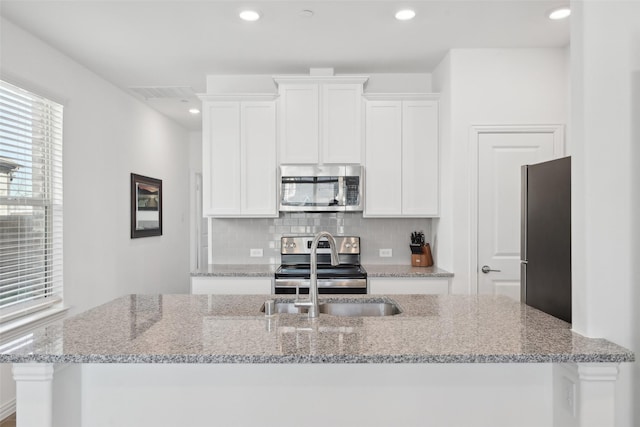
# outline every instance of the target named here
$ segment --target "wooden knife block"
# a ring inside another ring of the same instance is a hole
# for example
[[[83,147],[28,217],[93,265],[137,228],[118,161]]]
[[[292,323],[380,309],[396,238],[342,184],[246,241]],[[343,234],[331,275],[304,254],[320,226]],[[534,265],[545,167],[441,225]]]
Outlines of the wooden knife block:
[[[429,244],[428,243],[424,246],[422,246],[422,254],[411,254],[411,265],[415,267],[428,267],[433,265],[433,260]]]

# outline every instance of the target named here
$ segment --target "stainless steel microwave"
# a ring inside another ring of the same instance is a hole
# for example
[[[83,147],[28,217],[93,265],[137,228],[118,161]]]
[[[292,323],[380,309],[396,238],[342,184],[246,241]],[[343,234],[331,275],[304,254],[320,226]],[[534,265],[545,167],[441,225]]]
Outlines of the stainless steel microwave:
[[[280,211],[295,212],[314,212],[363,211],[363,185],[362,166],[358,165],[290,165],[280,165],[279,177],[280,185],[279,207]]]

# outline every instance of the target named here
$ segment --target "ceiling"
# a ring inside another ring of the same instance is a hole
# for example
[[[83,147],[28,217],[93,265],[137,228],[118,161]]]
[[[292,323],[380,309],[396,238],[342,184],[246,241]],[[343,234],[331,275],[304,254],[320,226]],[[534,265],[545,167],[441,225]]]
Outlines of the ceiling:
[[[431,73],[450,48],[565,47],[569,41],[569,21],[549,21],[547,11],[569,2],[538,0],[527,1],[515,0],[442,0],[400,1],[396,0],[282,1],[257,0],[141,1],[114,0],[108,1],[84,0],[45,1],[1,0],[0,14],[118,86],[128,91],[190,130],[200,130],[200,118],[187,113],[188,107],[200,104],[194,93],[205,92],[207,74],[307,74],[310,67],[334,67],[336,74],[399,73]],[[263,18],[256,22],[240,21],[238,11],[248,7],[260,10]],[[394,19],[394,13],[405,6],[414,9],[418,15],[412,21],[402,22]],[[302,16],[302,10],[313,10],[313,17]],[[155,97],[148,87],[163,88]]]

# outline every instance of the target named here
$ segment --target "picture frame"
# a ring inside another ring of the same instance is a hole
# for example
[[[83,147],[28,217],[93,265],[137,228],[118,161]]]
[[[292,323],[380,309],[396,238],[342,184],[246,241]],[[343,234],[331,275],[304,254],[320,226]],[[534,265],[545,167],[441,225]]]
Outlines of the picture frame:
[[[163,200],[162,191],[162,180],[131,173],[131,238],[138,238],[162,235],[162,204]]]

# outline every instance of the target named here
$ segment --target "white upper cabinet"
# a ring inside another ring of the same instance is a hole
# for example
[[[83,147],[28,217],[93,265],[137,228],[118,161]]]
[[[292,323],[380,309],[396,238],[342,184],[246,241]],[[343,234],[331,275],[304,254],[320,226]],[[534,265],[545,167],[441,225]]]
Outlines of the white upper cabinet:
[[[274,100],[234,100],[216,101],[217,96],[203,96],[203,212],[204,216],[225,217],[274,217],[278,215],[276,201],[276,172],[277,168],[276,151],[276,105]],[[274,95],[265,98],[273,99]]]
[[[319,142],[319,86],[315,84],[288,84],[279,86],[280,102],[280,151],[281,163],[319,163],[319,154],[318,150]]]
[[[361,160],[362,146],[362,98],[363,84],[332,84],[326,83],[322,84],[321,111],[322,115],[321,142],[321,163],[336,163],[340,164],[347,163],[359,164]]]
[[[364,217],[437,217],[439,213],[439,176],[438,103],[436,95],[373,95],[367,95],[365,118],[365,200]]]
[[[349,163],[360,164],[362,159],[362,100],[363,86],[368,78],[357,76],[320,78],[303,76],[274,77],[279,89],[280,164],[338,164]]]
[[[203,102],[203,212],[205,216],[226,215],[240,214],[240,181],[241,177],[240,168],[240,102]]]
[[[365,162],[365,202],[364,215],[379,216],[401,216],[402,210],[402,101],[366,101]]]
[[[242,102],[241,107],[241,206],[241,214],[252,216],[278,216],[277,207],[277,195],[276,176],[277,168],[276,149],[277,145],[276,128],[276,102]]]
[[[424,101],[403,101],[402,108],[402,195],[402,213],[406,216],[439,216],[439,175],[438,102],[431,100]]]

